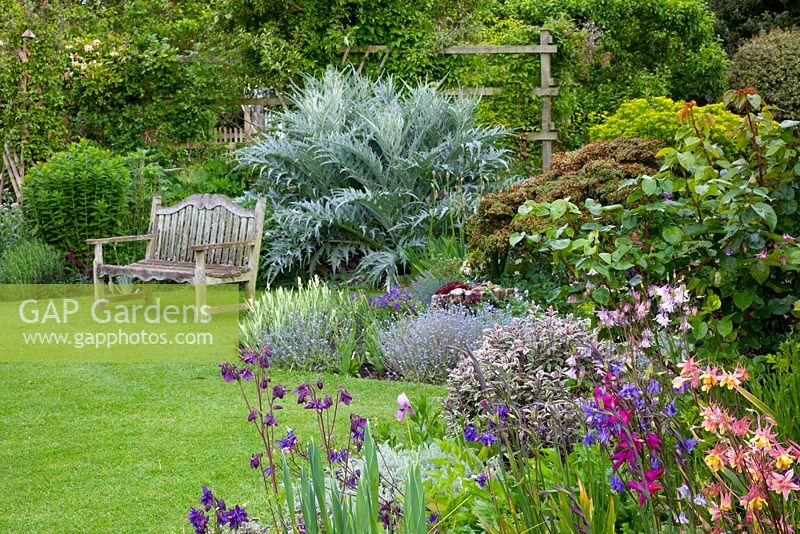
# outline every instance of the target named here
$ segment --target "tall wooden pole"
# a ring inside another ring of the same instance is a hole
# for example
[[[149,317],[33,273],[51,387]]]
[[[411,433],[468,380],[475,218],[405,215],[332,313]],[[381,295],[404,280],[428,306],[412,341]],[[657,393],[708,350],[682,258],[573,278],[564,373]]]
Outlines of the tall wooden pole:
[[[552,119],[552,98],[558,94],[558,89],[551,75],[551,58],[549,52],[542,52],[540,56],[541,74],[541,86],[535,90],[536,94],[541,97],[541,131],[535,137],[542,141],[542,168],[547,169],[551,168],[553,149],[553,143],[558,140],[557,134]],[[544,47],[552,44],[552,39],[549,28],[540,28],[540,45]]]

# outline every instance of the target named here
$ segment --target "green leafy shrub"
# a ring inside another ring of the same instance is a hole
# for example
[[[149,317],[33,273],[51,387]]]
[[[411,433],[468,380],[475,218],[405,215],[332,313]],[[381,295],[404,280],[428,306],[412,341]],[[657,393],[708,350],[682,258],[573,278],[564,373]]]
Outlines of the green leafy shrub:
[[[733,161],[708,139],[712,126],[705,116],[694,116],[690,103],[684,106],[685,123],[677,133],[675,146],[661,149],[664,164],[658,174],[636,177],[623,206],[602,206],[590,198],[580,206],[563,198],[549,203],[530,202],[520,207],[520,218],[530,214],[549,219],[550,224],[539,233],[513,236],[513,241],[525,239],[539,251],[551,252],[554,262],[568,266],[573,284],[564,291],[589,310],[617,305],[610,295],[636,288],[639,292],[663,283],[681,283],[702,301],[696,314],[687,319],[699,351],[715,357],[731,357],[737,352],[772,350],[794,327],[800,293],[797,267],[800,263],[799,226],[797,211],[800,132],[797,121],[775,122],[772,114],[753,90],[728,91],[724,100],[744,115],[732,133],[735,148],[746,156]]]
[[[637,139],[617,139],[610,141],[594,142],[576,151],[558,154],[554,158],[552,168],[534,177],[483,197],[478,204],[476,212],[467,221],[469,263],[484,269],[488,269],[497,274],[501,273],[505,268],[509,251],[509,237],[516,232],[530,232],[542,229],[551,223],[534,215],[527,217],[516,217],[518,208],[528,200],[543,202],[568,197],[578,203],[587,198],[601,199],[603,203],[616,203],[624,200],[627,193],[622,187],[627,181],[644,173],[655,173],[658,169],[656,153],[660,145],[659,141],[648,141]]]
[[[275,115],[276,129],[260,141],[237,152],[240,164],[262,171],[251,192],[266,195],[274,209],[265,234],[265,258],[269,279],[298,269],[339,271],[354,270],[372,283],[386,281],[389,286],[408,263],[407,251],[426,248],[430,236],[457,228],[490,178],[506,166],[506,151],[495,146],[505,131],[498,128],[486,128],[475,125],[473,100],[446,97],[429,86],[398,88],[390,77],[376,82],[356,75],[329,71],[322,79],[310,79],[294,96],[296,108]]]
[[[713,17],[704,0],[512,0],[496,4],[493,17],[482,32],[475,32],[473,39],[481,43],[502,44],[526,44],[539,42],[539,27],[550,27],[559,52],[552,59],[553,78],[559,83],[559,95],[554,101],[554,119],[561,143],[568,149],[577,148],[586,142],[589,127],[627,100],[652,95],[663,95],[678,100],[715,100],[725,88],[724,82],[728,59],[714,32]],[[456,70],[462,85],[503,86],[504,94],[484,99],[481,105],[482,119],[509,127],[539,128],[539,98],[530,95],[530,89],[540,85],[540,70],[537,58],[494,55],[467,59],[463,67]]]
[[[243,194],[247,180],[247,172],[241,169],[237,170],[224,161],[216,160],[211,160],[191,166],[187,169],[165,181],[163,195],[165,204],[175,203],[193,194],[220,194],[233,198],[239,197]]]
[[[151,34],[124,37],[114,34],[99,38],[82,36],[69,43],[70,63],[66,75],[69,96],[75,108],[74,128],[81,135],[118,150],[127,150],[151,142],[207,141],[212,138],[222,106],[218,103],[229,85],[223,82],[223,68],[219,61],[202,61],[196,50],[179,50],[166,38]],[[181,56],[187,56],[191,59],[185,62]]]
[[[431,307],[416,315],[402,317],[380,329],[380,339],[385,365],[393,376],[407,380],[431,383],[441,383],[445,381],[448,373],[457,364],[461,351],[466,348],[473,349],[479,342],[485,330],[497,323],[504,323],[509,319],[505,313],[485,306],[472,313],[459,305],[448,308]]]
[[[671,143],[681,124],[679,116],[683,103],[674,101],[665,97],[636,99],[623,103],[616,112],[605,119],[601,124],[591,127],[589,132],[591,140],[611,140],[622,137],[660,140],[666,144]],[[710,140],[726,148],[729,153],[733,148],[731,133],[740,118],[727,110],[723,104],[708,104],[710,105],[694,107],[694,113],[701,114],[708,113],[714,120],[710,136]]]
[[[737,88],[755,87],[765,100],[780,109],[774,110],[774,115],[779,118],[800,119],[800,61],[800,30],[785,31],[775,30],[769,33],[757,36],[742,45],[735,54],[730,68],[729,81],[731,86]]]
[[[463,420],[472,420],[484,413],[482,401],[494,405],[500,402],[530,416],[530,426],[540,429],[543,445],[575,441],[581,430],[581,417],[576,402],[587,390],[584,380],[587,374],[594,374],[600,362],[599,355],[593,354],[589,347],[599,345],[588,321],[577,319],[571,315],[564,317],[534,309],[527,317],[513,320],[508,325],[498,325],[488,332],[475,352],[463,354],[457,367],[452,370],[448,378],[448,395],[444,402],[446,418],[455,425],[463,424]]]
[[[129,172],[122,157],[112,155],[109,151],[97,148],[85,141],[81,141],[70,146],[68,150],[58,154],[46,163],[34,167],[27,175],[24,187],[26,214],[36,223],[36,232],[44,241],[65,251],[82,251],[87,248],[86,239],[115,236],[127,208],[126,197],[130,182]]]
[[[60,252],[53,247],[37,240],[19,242],[6,251],[0,258],[0,284],[37,284],[54,283],[60,280],[64,273],[65,266],[64,257]]]

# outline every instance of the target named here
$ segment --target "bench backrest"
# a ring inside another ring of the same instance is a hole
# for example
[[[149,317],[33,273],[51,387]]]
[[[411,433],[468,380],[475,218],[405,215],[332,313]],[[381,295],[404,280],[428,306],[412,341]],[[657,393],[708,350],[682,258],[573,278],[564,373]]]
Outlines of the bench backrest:
[[[153,237],[148,246],[146,258],[174,262],[194,262],[193,245],[233,242],[251,240],[255,242],[254,254],[258,256],[260,245],[265,208],[265,202],[263,198],[258,201],[256,209],[252,211],[241,207],[225,196],[214,194],[193,195],[172,206],[165,207],[161,206],[161,197],[153,197],[149,232]],[[210,264],[246,266],[251,264],[250,247],[243,246],[227,249],[212,249],[206,252],[206,262]]]

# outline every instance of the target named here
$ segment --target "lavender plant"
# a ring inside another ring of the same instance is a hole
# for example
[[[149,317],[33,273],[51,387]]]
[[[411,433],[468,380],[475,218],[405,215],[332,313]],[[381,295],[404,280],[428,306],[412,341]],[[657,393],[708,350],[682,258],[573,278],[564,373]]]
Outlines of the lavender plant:
[[[240,326],[242,344],[255,351],[268,346],[275,349],[274,363],[282,368],[319,371],[337,371],[343,374],[355,374],[364,360],[377,358],[377,335],[372,325],[376,312],[365,296],[335,288],[316,277],[305,283],[299,280],[296,289],[278,288],[265,292],[251,304],[250,310]]]
[[[505,311],[485,307],[471,312],[462,307],[454,307],[446,309],[432,307],[415,316],[401,317],[395,322],[380,329],[379,336],[385,364],[392,375],[402,379],[424,382],[440,383],[445,381],[450,370],[457,364],[460,352],[466,348],[474,348],[482,337],[485,330],[498,323],[505,323],[510,319]]]

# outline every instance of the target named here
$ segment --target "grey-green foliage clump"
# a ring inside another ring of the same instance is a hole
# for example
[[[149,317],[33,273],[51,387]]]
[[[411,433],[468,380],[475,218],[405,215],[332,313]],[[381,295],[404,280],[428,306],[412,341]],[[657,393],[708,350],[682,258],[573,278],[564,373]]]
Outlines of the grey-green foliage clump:
[[[571,316],[561,317],[553,313],[544,313],[534,308],[527,317],[513,320],[508,324],[496,326],[486,334],[480,346],[472,355],[465,353],[448,377],[448,395],[444,402],[446,418],[455,424],[464,419],[471,420],[484,410],[481,406],[484,401],[492,405],[501,403],[511,407],[513,412],[523,414],[526,419],[525,426],[534,430],[540,435],[543,444],[572,442],[582,426],[577,400],[583,392],[582,379],[597,370],[603,361],[611,356],[607,347],[599,343],[588,322]]]
[[[308,78],[294,96],[295,108],[272,116],[274,128],[258,142],[237,152],[239,164],[260,170],[260,176],[251,193],[267,195],[274,209],[265,234],[265,261],[269,281],[280,274],[302,269],[314,271],[322,267],[335,271],[355,269],[369,281],[393,283],[408,259],[405,251],[424,249],[431,234],[460,224],[486,186],[507,164],[507,152],[497,146],[505,131],[500,128],[485,128],[475,124],[475,100],[445,96],[429,85],[401,87],[390,78],[374,81],[354,74],[328,71],[321,79]]]
[[[37,240],[19,242],[7,250],[0,259],[0,284],[37,284],[57,282],[64,274],[65,263],[63,255],[53,247]]]
[[[488,307],[471,311],[459,306],[446,308],[431,307],[417,315],[404,316],[380,330],[379,337],[382,350],[384,363],[391,374],[406,380],[433,383],[441,383],[445,381],[450,371],[459,362],[459,356],[464,349],[474,349],[479,343],[485,331],[498,323],[503,323],[509,321],[509,315],[504,311]]]
[[[6,250],[23,241],[30,238],[30,227],[24,218],[22,210],[18,204],[0,203],[0,258]],[[3,191],[0,191],[1,196]]]

